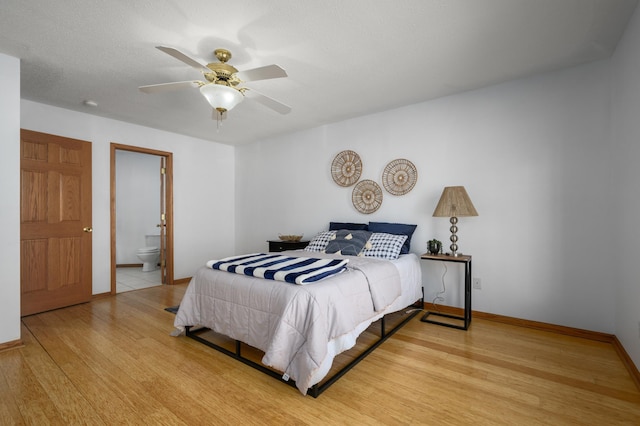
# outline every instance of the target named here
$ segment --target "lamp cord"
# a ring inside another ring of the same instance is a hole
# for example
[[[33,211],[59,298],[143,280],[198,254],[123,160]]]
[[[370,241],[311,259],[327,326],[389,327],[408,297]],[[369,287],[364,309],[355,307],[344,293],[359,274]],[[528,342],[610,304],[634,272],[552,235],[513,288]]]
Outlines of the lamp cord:
[[[444,271],[441,277],[442,286],[442,290],[437,293],[436,294],[432,301],[433,306],[436,311],[440,312],[439,308],[438,310],[437,302],[443,302],[446,300],[442,296],[446,291],[445,278],[444,280],[446,273],[447,275],[447,267],[445,262],[441,262],[444,268]]]

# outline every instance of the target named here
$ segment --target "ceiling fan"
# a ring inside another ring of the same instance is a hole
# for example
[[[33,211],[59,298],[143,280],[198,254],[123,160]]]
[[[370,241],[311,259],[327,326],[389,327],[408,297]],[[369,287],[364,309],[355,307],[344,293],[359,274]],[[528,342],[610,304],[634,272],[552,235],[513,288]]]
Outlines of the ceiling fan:
[[[174,48],[163,46],[157,46],[157,48],[197,70],[202,72],[206,81],[192,80],[142,86],[138,89],[145,93],[156,93],[189,87],[199,88],[201,93],[213,108],[213,117],[219,121],[226,118],[226,114],[246,97],[250,98],[282,114],[286,114],[292,111],[290,107],[276,100],[247,87],[239,87],[246,82],[276,78],[287,77],[286,71],[279,66],[274,64],[243,71],[239,71],[227,63],[232,56],[230,51],[223,49],[216,49],[214,53],[219,62],[213,62],[205,65]]]

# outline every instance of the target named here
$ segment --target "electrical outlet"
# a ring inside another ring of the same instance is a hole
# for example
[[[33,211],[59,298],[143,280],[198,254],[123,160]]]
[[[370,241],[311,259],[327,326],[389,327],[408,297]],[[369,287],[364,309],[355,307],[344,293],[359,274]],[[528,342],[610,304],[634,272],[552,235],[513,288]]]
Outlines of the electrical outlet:
[[[472,283],[472,287],[475,289],[479,290],[482,288],[481,283],[481,279],[479,278],[473,278]]]

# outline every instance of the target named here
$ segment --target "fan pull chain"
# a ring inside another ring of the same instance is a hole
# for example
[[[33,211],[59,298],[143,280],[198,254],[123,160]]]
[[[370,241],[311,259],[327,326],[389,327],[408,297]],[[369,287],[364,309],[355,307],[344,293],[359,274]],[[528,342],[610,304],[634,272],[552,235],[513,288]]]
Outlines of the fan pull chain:
[[[222,125],[222,114],[220,111],[216,111],[216,116],[217,132],[219,132],[220,128]]]

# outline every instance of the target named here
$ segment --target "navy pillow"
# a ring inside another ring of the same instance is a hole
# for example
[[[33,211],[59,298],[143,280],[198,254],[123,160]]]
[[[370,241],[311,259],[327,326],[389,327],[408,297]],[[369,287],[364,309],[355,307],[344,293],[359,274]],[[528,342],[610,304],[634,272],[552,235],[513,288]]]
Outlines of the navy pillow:
[[[330,222],[329,229],[330,230],[339,230],[343,229],[352,230],[368,230],[368,226],[369,225],[360,223],[338,222]]]
[[[407,254],[410,250],[410,246],[412,235],[416,229],[417,225],[404,224],[396,223],[374,222],[369,222],[368,229],[370,232],[379,233],[385,233],[397,235],[407,235],[407,238],[402,247],[400,254]]]
[[[352,230],[341,230],[337,231],[334,239],[330,240],[325,250],[325,253],[338,253],[343,255],[358,256],[364,248],[372,234],[371,232],[360,230],[350,231]]]

